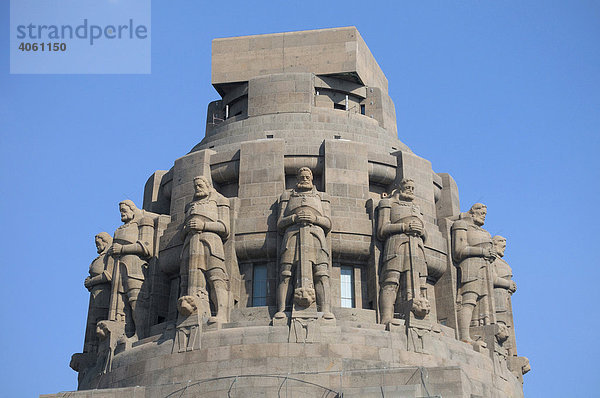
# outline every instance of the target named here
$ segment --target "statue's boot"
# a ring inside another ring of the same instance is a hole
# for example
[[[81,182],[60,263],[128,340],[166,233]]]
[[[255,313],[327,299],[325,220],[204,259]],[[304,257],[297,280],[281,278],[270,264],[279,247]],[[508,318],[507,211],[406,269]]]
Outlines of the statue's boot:
[[[209,318],[207,322],[210,324],[219,323],[227,323],[227,311],[228,291],[224,286],[220,286],[225,283],[221,283],[220,282],[215,282],[215,286],[214,288],[216,301],[215,305],[217,312],[215,316]]]
[[[466,342],[471,344],[475,342],[470,338],[470,323],[472,318],[473,310],[473,306],[463,304],[459,310],[457,314],[458,322],[458,328],[459,334],[461,341]]]
[[[316,287],[318,296],[320,292],[321,300],[321,309],[323,313],[323,319],[330,320],[335,319],[335,317],[331,311],[330,298],[330,285],[328,276],[321,276],[315,287]]]
[[[277,300],[278,310],[273,317],[276,319],[281,319],[286,318],[285,309],[286,304],[288,297],[288,290],[289,282],[291,278],[287,277],[281,281],[278,287],[277,292]]]
[[[400,320],[394,318],[394,307],[396,300],[397,296],[396,285],[390,284],[388,285],[384,285],[381,290],[380,297],[380,303],[381,323],[386,325],[390,323],[394,325],[400,325]]]
[[[131,310],[135,328],[135,332],[133,336],[129,339],[131,343],[132,342],[138,341],[146,337],[144,331],[145,323],[147,319],[146,315],[143,310],[142,306],[139,304],[138,300],[130,301]]]

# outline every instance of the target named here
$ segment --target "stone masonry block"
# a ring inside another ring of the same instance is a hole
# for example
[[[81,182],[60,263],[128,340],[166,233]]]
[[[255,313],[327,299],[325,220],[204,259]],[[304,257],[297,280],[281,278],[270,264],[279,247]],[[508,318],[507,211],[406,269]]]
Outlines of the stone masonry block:
[[[338,73],[355,74],[367,86],[379,87],[387,92],[387,80],[355,27],[340,28],[239,37],[218,39],[212,41],[212,83],[216,85],[249,80],[256,76],[287,72],[310,72],[321,75],[328,75]]]

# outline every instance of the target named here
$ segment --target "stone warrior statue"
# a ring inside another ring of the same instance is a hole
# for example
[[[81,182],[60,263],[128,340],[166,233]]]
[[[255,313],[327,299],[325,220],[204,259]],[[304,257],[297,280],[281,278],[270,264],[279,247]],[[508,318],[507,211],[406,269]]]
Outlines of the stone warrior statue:
[[[381,324],[387,324],[391,322],[395,324],[399,323],[394,317],[394,309],[400,284],[406,288],[403,294],[403,300],[410,305],[409,309],[418,317],[422,318],[430,312],[430,304],[427,298],[427,266],[423,244],[426,238],[423,217],[418,205],[413,203],[415,186],[413,179],[403,178],[399,184],[398,189],[394,190],[389,198],[382,199],[379,203],[378,227],[377,232],[379,239],[385,241],[383,256],[383,267],[381,277],[380,302]]]
[[[517,288],[516,284],[512,279],[512,270],[508,263],[503,259],[506,247],[506,238],[497,235],[492,238],[496,257],[492,265],[493,270],[494,300],[496,315],[496,321],[506,332],[506,342],[502,345],[507,349],[508,355],[507,361],[509,369],[522,383],[523,375],[531,370],[528,358],[518,356],[516,346],[516,342],[512,309],[511,297]]]
[[[183,231],[185,238],[182,254],[182,261],[180,269],[181,283],[181,296],[179,300],[179,307],[181,308],[182,301],[198,300],[207,302],[209,296],[206,288],[207,280],[210,287],[210,298],[215,305],[216,316],[209,318],[208,323],[222,323],[227,322],[228,295],[228,277],[225,266],[225,259],[223,241],[228,238],[230,221],[229,214],[229,201],[214,189],[206,177],[200,176],[194,178],[194,199],[186,207]],[[186,313],[179,311],[184,315],[190,315]],[[196,308],[202,308],[201,304]]]
[[[489,297],[490,270],[489,266],[494,259],[495,254],[493,248],[491,235],[483,227],[488,209],[484,204],[476,203],[471,208],[462,218],[454,223],[451,228],[452,238],[452,256],[458,267],[460,275],[459,282],[459,297],[460,303],[458,311],[458,325],[460,340],[470,343],[474,342],[470,336],[470,327],[475,307],[479,304],[482,311],[483,324],[489,324],[495,316],[492,303]]]
[[[330,286],[328,268],[330,257],[330,252],[325,235],[331,230],[330,207],[329,201],[325,193],[317,191],[313,184],[313,176],[311,170],[307,167],[301,167],[297,173],[297,184],[295,188],[284,192],[281,196],[279,203],[278,230],[283,236],[280,261],[280,280],[277,293],[278,312],[274,315],[276,319],[285,318],[286,303],[289,303],[291,293],[290,280],[295,274],[294,291],[294,302],[300,307],[309,307],[315,300],[325,319],[334,319],[330,306]]]
[[[514,329],[511,304],[511,296],[517,289],[516,283],[512,279],[512,269],[503,258],[506,247],[506,238],[497,235],[492,238],[494,249],[496,256],[492,264],[493,271],[494,299],[497,323],[502,324],[508,329],[508,346],[509,356],[516,355],[515,346]]]
[[[111,288],[111,284],[113,273],[113,262],[107,254],[107,252],[112,243],[112,238],[107,232],[101,232],[95,236],[95,243],[98,255],[92,262],[89,268],[89,276],[84,280],[84,285],[90,292],[90,298],[83,353],[96,353],[98,348],[99,341],[96,332],[97,323],[102,320],[108,320]]]
[[[113,285],[111,297],[109,320],[114,321],[125,321],[125,332],[128,337],[134,337],[138,339],[144,338],[144,328],[147,317],[144,304],[140,302],[140,292],[144,283],[148,262],[153,253],[154,235],[154,220],[150,214],[137,208],[131,200],[125,200],[119,203],[122,224],[114,233],[113,243],[108,252],[114,259]],[[126,303],[121,301],[127,299]]]

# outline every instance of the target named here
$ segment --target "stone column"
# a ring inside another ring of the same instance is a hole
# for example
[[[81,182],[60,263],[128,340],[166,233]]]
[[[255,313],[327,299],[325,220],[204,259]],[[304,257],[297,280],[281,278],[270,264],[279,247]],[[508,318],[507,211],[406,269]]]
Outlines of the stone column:
[[[243,260],[270,259],[277,259],[277,203],[279,196],[285,189],[284,160],[284,140],[278,139],[265,139],[241,144],[240,155],[239,191],[240,204],[236,226],[236,251],[239,259]],[[271,270],[268,271],[269,279]]]
[[[456,296],[457,278],[457,270],[453,263],[450,254],[447,257],[447,270],[439,280],[435,287],[436,295],[438,299],[437,305],[438,319],[447,326],[457,330]],[[447,241],[449,246],[451,243],[451,234],[450,229],[454,220],[460,215],[458,188],[456,183],[452,177],[446,173],[437,174],[442,178],[442,187],[436,207],[439,229],[443,236]]]
[[[372,234],[372,225],[366,207],[366,202],[369,198],[369,185],[367,148],[365,144],[339,139],[325,140],[324,145],[325,162],[324,167],[324,190],[330,195],[331,205],[332,231],[330,232],[333,262],[354,265],[358,262],[366,268],[369,259]],[[340,302],[339,289],[331,289],[337,295],[332,297],[332,307],[338,307]],[[339,285],[339,270],[329,273],[332,277],[332,286]],[[355,304],[357,308],[362,308],[362,302],[355,296]],[[362,280],[354,278],[355,283],[359,288]]]
[[[394,187],[404,178],[412,178],[415,182],[415,202],[420,208],[423,213],[427,235],[427,239],[424,243],[426,256],[428,267],[428,281],[427,292],[428,298],[431,304],[431,311],[430,316],[433,321],[438,321],[437,309],[436,290],[434,286],[447,268],[448,247],[446,241],[440,232],[437,226],[435,203],[435,195],[434,174],[431,166],[431,162],[411,153],[402,151],[398,151],[391,154],[397,157],[397,172]]]
[[[177,300],[179,296],[179,272],[180,258],[183,241],[181,234],[181,226],[185,217],[185,205],[191,201],[194,195],[193,180],[196,176],[204,176],[212,182],[210,167],[210,157],[217,152],[207,149],[188,154],[176,160],[172,171],[173,175],[171,195],[171,204],[170,208],[171,220],[160,240],[160,260],[159,264],[160,270],[170,276],[170,292],[167,319],[172,320],[177,319]]]
[[[193,179],[197,176],[204,176],[213,184],[210,168],[210,161],[211,155],[217,153],[210,149],[204,149],[184,156],[176,160],[173,169],[173,185],[171,199],[171,206],[170,213],[174,222],[182,223],[185,213],[185,205],[193,200],[194,191],[193,186]]]

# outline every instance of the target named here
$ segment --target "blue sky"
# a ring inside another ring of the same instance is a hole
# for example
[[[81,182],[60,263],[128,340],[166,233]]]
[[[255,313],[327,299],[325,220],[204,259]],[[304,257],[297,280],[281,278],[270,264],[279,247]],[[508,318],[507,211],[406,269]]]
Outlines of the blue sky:
[[[226,2],[182,1],[152,3],[152,73],[147,75],[9,75],[9,1],[0,4],[0,175],[2,226],[0,233],[1,270],[0,309],[3,318],[0,334],[3,396],[27,396],[76,389],[76,374],[68,366],[71,353],[81,352],[88,298],[83,282],[95,253],[93,235],[103,230],[111,232],[120,224],[117,203],[127,197],[141,204],[145,180],[157,169],[168,169],[203,138],[207,103],[219,97],[209,83],[212,38],[356,25],[389,80],[389,92],[396,106],[399,136],[415,153],[431,161],[436,172],[449,172],[458,183],[463,212],[477,200],[488,204],[487,230],[508,237],[506,258],[513,268],[518,289],[513,299],[519,353],[530,358],[533,370],[524,377],[526,397],[595,396],[600,388],[598,363],[599,295],[598,220],[600,125],[600,2],[588,1],[380,1]]]

